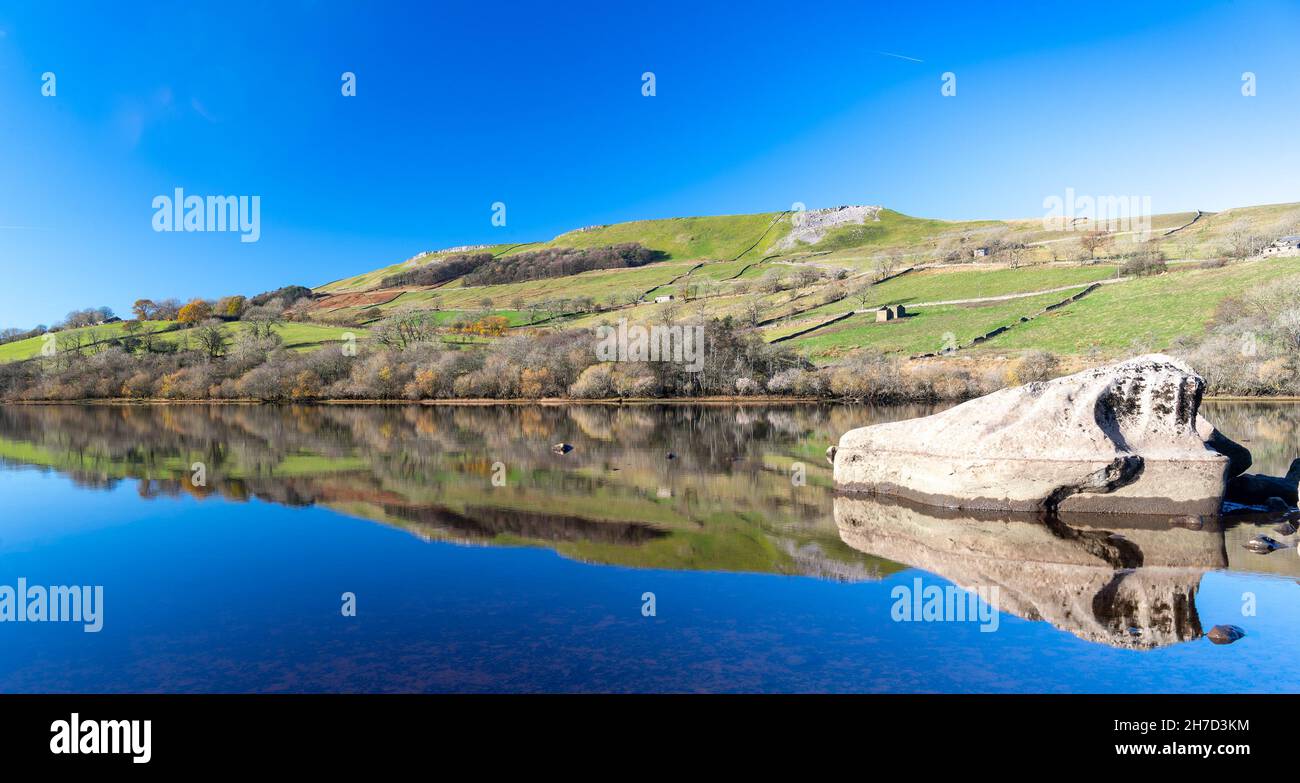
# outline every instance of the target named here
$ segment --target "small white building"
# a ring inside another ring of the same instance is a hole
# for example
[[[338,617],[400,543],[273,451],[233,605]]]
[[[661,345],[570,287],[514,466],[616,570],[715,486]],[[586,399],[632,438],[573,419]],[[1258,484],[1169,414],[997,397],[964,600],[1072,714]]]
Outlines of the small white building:
[[[662,295],[657,297],[653,300],[655,304],[656,303],[663,303],[670,302],[674,300],[674,295]]]

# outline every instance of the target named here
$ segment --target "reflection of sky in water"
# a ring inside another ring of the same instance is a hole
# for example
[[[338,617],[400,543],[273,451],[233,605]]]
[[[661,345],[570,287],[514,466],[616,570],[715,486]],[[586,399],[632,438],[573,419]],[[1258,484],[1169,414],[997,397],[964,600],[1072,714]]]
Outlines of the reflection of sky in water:
[[[998,631],[981,634],[977,623],[897,623],[890,620],[891,588],[922,576],[928,585],[947,583],[911,568],[874,582],[847,584],[804,577],[636,569],[576,563],[543,548],[473,547],[424,542],[405,531],[315,508],[189,499],[140,500],[129,481],[110,491],[78,489],[58,473],[0,469],[0,583],[104,584],[106,628],[95,636],[72,624],[0,624],[0,691],[497,690],[1052,691],[1300,691],[1289,662],[1300,639],[1300,588],[1293,578],[1214,572],[1204,575],[1196,601],[1203,626],[1235,622],[1249,635],[1230,647],[1199,640],[1148,651],[1122,650],[1084,641],[1046,624],[1003,614]],[[339,596],[346,590],[358,595],[359,618],[341,618]],[[641,594],[656,593],[658,617],[641,617]],[[1257,594],[1257,617],[1240,615],[1245,590]]]

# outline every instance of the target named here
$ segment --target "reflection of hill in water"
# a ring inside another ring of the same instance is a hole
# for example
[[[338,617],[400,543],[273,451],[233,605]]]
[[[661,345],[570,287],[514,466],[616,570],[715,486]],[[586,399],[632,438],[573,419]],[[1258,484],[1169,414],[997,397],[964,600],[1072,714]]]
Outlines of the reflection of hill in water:
[[[490,541],[503,535],[543,542],[566,541],[586,541],[634,546],[650,540],[669,536],[668,532],[641,523],[588,520],[580,517],[485,507],[472,508],[463,513],[440,507],[420,507],[388,506],[384,509],[387,514],[412,523],[419,529],[429,529],[447,533],[469,541]]]
[[[1195,581],[1173,584],[1176,574],[1152,570],[1222,568],[1210,557],[1177,561],[1178,541],[1206,541],[1206,536],[1125,522],[1126,529],[1070,523],[1056,532],[1004,524],[989,529],[951,524],[953,555],[923,529],[881,528],[844,536],[841,508],[833,518],[831,480],[822,452],[848,428],[932,413],[927,407],[872,408],[857,406],[273,406],[259,405],[93,406],[0,406],[0,461],[54,468],[88,489],[105,489],[132,479],[143,497],[217,495],[236,502],[254,498],[290,506],[320,506],[397,526],[429,540],[545,546],[573,559],[626,566],[797,574],[844,581],[880,578],[908,564],[977,583],[998,581],[959,562],[965,552],[987,554],[1001,540],[1007,565],[1003,603],[1010,611],[1019,587],[1024,616],[1039,616],[1106,636],[1134,627],[1162,627],[1168,640],[1195,632]],[[1294,454],[1300,406],[1233,405],[1228,433],[1247,432],[1254,453]],[[1300,576],[1300,560],[1292,549],[1256,556],[1240,545],[1263,529],[1235,522],[1227,530],[1227,568]],[[1044,585],[1064,581],[1071,567],[1124,576],[1095,584],[1077,580],[1078,596],[1035,601],[1037,587],[1015,581],[1033,571]],[[194,461],[207,465],[207,487],[195,487],[188,481]],[[807,486],[793,487],[788,470],[796,460],[807,468]],[[506,465],[507,487],[492,487],[493,463]],[[560,440],[574,444],[576,450],[560,458],[549,447]]]
[[[1043,620],[1082,639],[1125,648],[1154,648],[1201,637],[1202,629],[1194,601],[1203,572],[1227,566],[1223,532],[1217,521],[1202,521],[1199,530],[1176,526],[1168,519],[1113,515],[1073,515],[1050,521],[1028,515],[990,514],[936,508],[885,497],[837,497],[834,502],[836,520],[844,541],[858,550],[928,571],[967,589],[998,587],[999,609],[1030,620]]]
[[[830,475],[821,453],[842,431],[876,415],[869,410],[805,406],[266,406],[260,405],[82,406],[0,406],[0,460],[55,468],[88,488],[108,488],[123,480],[136,480],[141,496],[214,495],[237,501],[254,498],[291,506],[324,505],[347,514],[393,524],[428,539],[546,546],[575,559],[640,567],[768,572],[847,580],[874,579],[899,567],[861,554],[842,543],[830,517]],[[794,487],[788,473],[795,460],[806,464],[807,486]],[[193,462],[206,465],[207,486],[193,486],[189,479]],[[497,461],[505,465],[508,486],[495,488],[490,481]],[[550,448],[558,440],[575,444],[573,453],[557,457]],[[883,417],[917,415],[921,410],[901,410]]]

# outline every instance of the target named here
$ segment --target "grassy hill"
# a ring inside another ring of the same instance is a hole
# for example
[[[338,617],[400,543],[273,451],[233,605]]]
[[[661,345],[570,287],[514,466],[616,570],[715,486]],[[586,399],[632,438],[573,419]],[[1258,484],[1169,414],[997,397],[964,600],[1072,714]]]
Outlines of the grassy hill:
[[[1300,203],[1230,209],[1217,213],[1195,211],[1151,216],[1147,234],[1116,226],[1034,220],[943,221],[873,207],[649,220],[577,229],[543,242],[489,245],[432,252],[318,287],[306,317],[276,327],[286,347],[303,352],[339,341],[347,331],[365,339],[368,327],[393,313],[422,312],[443,326],[493,315],[503,317],[512,332],[537,328],[581,328],[625,320],[648,324],[698,317],[727,317],[757,326],[764,340],[781,342],[819,364],[834,364],[865,349],[907,358],[955,347],[961,356],[1013,355],[1034,349],[1095,359],[1169,347],[1177,340],[1203,334],[1231,299],[1300,276],[1300,258],[1237,252],[1244,241],[1255,251],[1282,235],[1300,232]],[[633,242],[659,253],[661,260],[638,267],[597,269],[567,276],[491,285],[467,285],[463,277],[430,286],[383,287],[388,276],[462,253],[486,253],[502,258],[549,248],[597,248]],[[1151,250],[1169,260],[1165,273],[1142,277],[1125,271],[1126,260]],[[125,323],[65,331],[87,344],[105,344],[127,335]],[[0,364],[39,356],[46,336],[0,345]],[[149,321],[138,328],[162,341],[188,343],[191,334],[174,322]],[[877,323],[876,308],[902,304],[909,310],[905,319]],[[1100,247],[1088,248],[1082,240],[1096,229],[1105,235]],[[492,337],[456,338],[455,343],[491,341]],[[233,338],[245,326],[235,322],[227,328]]]
[[[621,320],[649,323],[688,316],[727,316],[761,324],[765,340],[782,340],[822,364],[867,348],[905,356],[934,351],[954,341],[958,346],[1005,325],[1011,328],[965,351],[973,354],[1044,349],[1065,354],[1119,354],[1138,344],[1155,349],[1203,331],[1226,300],[1300,272],[1300,260],[1285,257],[1251,258],[1222,263],[1246,237],[1260,246],[1300,227],[1300,203],[1230,209],[1216,214],[1196,211],[1151,216],[1145,235],[1128,226],[1027,220],[942,221],[879,208],[863,220],[830,227],[807,241],[794,241],[806,216],[789,212],[640,221],[570,231],[547,242],[489,246],[474,251],[503,256],[550,247],[597,247],[633,241],[664,254],[665,260],[636,268],[597,270],[567,277],[471,287],[459,279],[438,286],[383,289],[382,278],[397,271],[440,261],[457,250],[432,253],[319,287],[316,308],[323,321],[338,322],[414,310],[435,311],[442,322],[492,313],[506,317],[514,330],[535,325],[586,327]],[[1169,272],[1152,277],[1126,276],[1121,269],[1125,259],[1142,250],[1156,250],[1169,260]],[[872,309],[902,303],[912,314],[902,321],[877,324]],[[1092,230],[1105,234],[1102,246],[1090,252],[1080,240]],[[818,329],[821,323],[851,313],[855,314]],[[904,273],[880,283],[882,275]],[[671,294],[671,303],[652,301]]]

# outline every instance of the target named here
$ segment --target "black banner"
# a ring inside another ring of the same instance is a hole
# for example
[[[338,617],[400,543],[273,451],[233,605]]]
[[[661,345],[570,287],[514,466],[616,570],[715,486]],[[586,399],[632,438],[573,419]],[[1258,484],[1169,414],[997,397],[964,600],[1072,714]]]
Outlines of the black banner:
[[[33,763],[44,769],[249,769],[268,762],[304,769],[430,761],[430,754],[474,754],[496,765],[542,760],[551,768],[563,753],[579,759],[624,757],[639,770],[673,765],[685,750],[712,747],[713,763],[802,768],[819,765],[887,758],[1004,763],[1144,763],[1189,767],[1289,760],[1297,699],[1293,696],[687,696],[177,695],[0,696],[0,751],[7,762]]]

